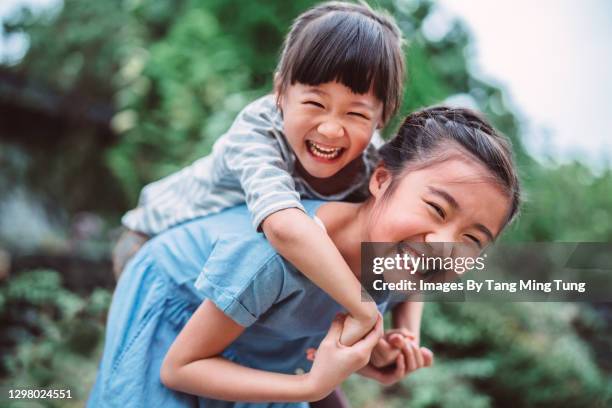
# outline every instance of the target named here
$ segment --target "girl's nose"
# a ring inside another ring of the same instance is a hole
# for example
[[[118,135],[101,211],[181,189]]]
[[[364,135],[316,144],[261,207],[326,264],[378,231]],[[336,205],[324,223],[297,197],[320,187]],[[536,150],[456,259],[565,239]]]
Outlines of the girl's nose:
[[[426,235],[425,240],[433,253],[434,251],[435,256],[444,257],[448,257],[452,256],[453,250],[453,244],[455,241],[453,234],[446,232],[441,231],[439,232],[433,232]]]
[[[344,130],[342,126],[338,123],[334,121],[330,120],[326,120],[320,124],[317,129],[318,132],[325,137],[330,139],[341,138],[344,134]]]

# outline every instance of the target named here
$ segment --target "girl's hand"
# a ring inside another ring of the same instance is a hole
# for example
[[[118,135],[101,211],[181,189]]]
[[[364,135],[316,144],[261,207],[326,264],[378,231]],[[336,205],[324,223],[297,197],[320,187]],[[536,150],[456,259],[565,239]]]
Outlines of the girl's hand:
[[[312,368],[308,374],[308,383],[315,397],[313,400],[321,399],[327,395],[350,375],[363,367],[368,363],[372,351],[382,334],[382,319],[379,317],[374,328],[361,340],[357,342],[352,346],[345,346],[340,343],[340,339],[345,315],[339,315],[334,320],[326,336],[317,349]]]
[[[379,341],[372,353],[370,364],[378,368],[385,367],[395,362],[397,358],[397,356],[401,354],[401,344],[398,345],[396,338],[403,337],[414,342],[416,337],[406,328],[399,328],[387,331],[383,337]],[[395,344],[390,343],[391,339],[394,339]]]
[[[406,366],[406,375],[420,368],[431,366],[433,363],[433,355],[432,351],[425,347],[421,347],[414,341],[412,341],[398,333],[393,333],[389,335],[389,343],[400,350],[404,358]]]
[[[403,356],[400,352],[395,359],[395,363],[385,368],[381,368],[375,367],[370,363],[358,371],[359,374],[367,378],[370,378],[384,385],[391,385],[399,381],[407,375],[405,361]]]
[[[371,363],[359,370],[358,373],[365,377],[373,379],[384,385],[392,385],[399,381],[409,374],[416,370],[407,366],[405,354],[403,348],[401,354],[398,354],[394,362],[395,363],[382,368],[374,367]],[[424,347],[420,348],[423,360],[423,367],[427,367],[433,365],[433,353],[428,349]]]

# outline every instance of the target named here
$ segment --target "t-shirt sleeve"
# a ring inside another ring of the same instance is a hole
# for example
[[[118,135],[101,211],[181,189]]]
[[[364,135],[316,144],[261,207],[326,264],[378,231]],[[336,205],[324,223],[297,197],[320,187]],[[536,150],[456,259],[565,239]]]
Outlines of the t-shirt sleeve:
[[[280,145],[272,133],[277,131],[274,126],[274,112],[270,109],[263,108],[261,104],[248,107],[239,116],[226,134],[225,149],[223,153],[223,158],[226,168],[239,182],[245,194],[245,200],[250,213],[253,226],[259,231],[264,219],[271,214],[282,209],[293,208],[304,209],[300,201],[300,195],[296,190],[294,180],[288,169],[286,161],[282,155]]]
[[[156,235],[176,224],[176,218],[184,213],[184,209],[180,207],[182,203],[175,199],[181,196],[177,193],[183,190],[191,170],[191,166],[182,169],[161,179],[146,185],[141,191],[138,201],[138,206],[124,214],[121,221],[124,226],[132,230],[141,232],[151,236]]]
[[[237,236],[233,238],[223,238],[216,242],[195,284],[196,288],[204,298],[209,299],[225,314],[237,323],[244,327],[248,327],[258,320],[260,316],[267,312],[280,296],[284,282],[285,268],[280,256],[266,243],[263,237],[255,243],[246,241]]]

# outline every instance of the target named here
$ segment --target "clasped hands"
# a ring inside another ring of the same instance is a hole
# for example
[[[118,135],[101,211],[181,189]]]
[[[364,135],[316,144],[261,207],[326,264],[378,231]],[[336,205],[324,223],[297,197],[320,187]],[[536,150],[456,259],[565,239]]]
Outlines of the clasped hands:
[[[343,346],[340,341],[345,315],[338,315],[334,320],[326,336],[317,350],[309,349],[307,353],[308,358],[313,361],[313,366],[308,375],[308,382],[317,396],[322,398],[335,388],[351,374],[356,372],[365,377],[373,379],[384,385],[390,385],[395,383],[419,368],[431,366],[433,362],[433,353],[425,347],[419,347],[414,335],[406,329],[393,329],[383,333],[382,316],[379,316],[375,326],[366,336],[351,346]]]
[[[409,374],[421,368],[433,365],[433,355],[432,351],[425,347],[420,347],[416,338],[410,331],[404,328],[398,328],[386,331],[378,341],[372,351],[368,364],[357,372],[361,375],[375,380],[384,385],[390,385],[395,383],[402,379]]]

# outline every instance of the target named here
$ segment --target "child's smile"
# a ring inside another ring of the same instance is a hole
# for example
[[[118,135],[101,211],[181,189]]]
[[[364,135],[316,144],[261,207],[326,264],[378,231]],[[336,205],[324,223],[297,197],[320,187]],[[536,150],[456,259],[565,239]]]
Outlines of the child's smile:
[[[383,105],[370,90],[367,94],[355,94],[346,86],[337,82],[330,82],[314,86],[296,83],[288,87],[280,99],[284,122],[284,130],[287,140],[301,165],[308,175],[317,178],[328,178],[333,176],[362,154],[368,145],[375,130],[381,123]]]
[[[309,152],[313,155],[315,160],[318,160],[324,162],[331,162],[339,158],[345,149],[343,147],[339,147],[329,146],[319,142],[312,141],[307,139],[306,144]]]

